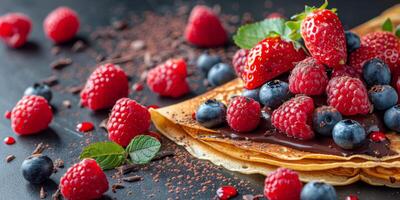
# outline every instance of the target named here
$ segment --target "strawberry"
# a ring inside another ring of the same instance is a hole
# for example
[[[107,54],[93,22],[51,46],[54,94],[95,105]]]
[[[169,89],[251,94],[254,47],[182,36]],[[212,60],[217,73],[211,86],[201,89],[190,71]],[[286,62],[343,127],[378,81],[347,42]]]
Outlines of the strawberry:
[[[260,86],[266,82],[278,76],[279,75],[289,71],[294,67],[296,63],[304,59],[306,56],[305,52],[301,49],[296,49],[293,43],[282,39],[280,36],[272,36],[265,39],[260,42],[250,50],[247,58],[247,62],[245,66],[244,73],[242,76],[244,82],[247,89],[254,89]]]

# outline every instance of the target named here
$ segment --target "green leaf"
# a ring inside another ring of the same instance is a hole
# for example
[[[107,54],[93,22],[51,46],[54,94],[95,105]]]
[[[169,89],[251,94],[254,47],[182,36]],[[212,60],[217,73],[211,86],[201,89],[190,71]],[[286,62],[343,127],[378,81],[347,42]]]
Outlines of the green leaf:
[[[396,28],[395,33],[395,34],[399,39],[400,37],[400,26],[399,24]]]
[[[94,143],[84,148],[81,154],[80,155],[80,159],[88,158],[92,158],[96,160],[100,167],[104,170],[113,169],[121,165],[125,162],[127,156],[126,153],[123,148],[119,145],[113,142],[97,142],[99,143]]]
[[[393,25],[390,18],[387,18],[383,24],[382,26],[382,30],[385,31],[392,32],[393,30]]]
[[[127,145],[126,151],[129,155],[133,163],[138,164],[145,164],[149,162],[157,153],[160,150],[161,144],[156,138],[150,136],[144,135],[139,135],[132,139],[132,140],[128,146]]]

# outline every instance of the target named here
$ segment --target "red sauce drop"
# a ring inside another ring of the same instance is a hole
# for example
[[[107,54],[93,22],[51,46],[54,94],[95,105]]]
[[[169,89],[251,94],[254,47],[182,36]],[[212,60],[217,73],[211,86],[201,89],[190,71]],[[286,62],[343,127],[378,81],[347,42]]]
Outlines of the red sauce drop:
[[[219,200],[227,200],[233,197],[237,196],[238,193],[236,188],[232,186],[223,186],[219,188],[218,188],[217,192],[216,192],[217,194],[217,198],[218,196]]]
[[[11,117],[11,111],[9,111],[7,110],[4,115],[4,116],[6,119],[10,119]]]
[[[370,139],[374,142],[380,142],[386,140],[386,137],[384,133],[377,131],[373,131],[375,132],[370,133],[369,138],[370,136]]]
[[[192,115],[192,119],[195,120],[196,120],[196,112],[193,112]]]
[[[79,123],[76,128],[77,131],[82,132],[86,132],[91,131],[95,128],[94,127],[93,123],[89,122],[81,122],[83,123]]]
[[[7,137],[4,139],[4,143],[8,145],[11,145],[15,143],[16,142],[14,138],[12,137]]]
[[[350,195],[346,197],[345,200],[358,200],[358,197],[354,195]]]
[[[141,91],[145,88],[144,87],[143,85],[139,83],[135,83],[132,88],[134,89],[132,90],[139,92],[137,91]]]
[[[161,141],[161,137],[160,134],[159,134],[155,132],[150,131],[144,134],[155,138],[159,141]]]
[[[150,105],[146,107],[149,109],[151,108],[155,109],[158,109],[160,107],[156,105]]]

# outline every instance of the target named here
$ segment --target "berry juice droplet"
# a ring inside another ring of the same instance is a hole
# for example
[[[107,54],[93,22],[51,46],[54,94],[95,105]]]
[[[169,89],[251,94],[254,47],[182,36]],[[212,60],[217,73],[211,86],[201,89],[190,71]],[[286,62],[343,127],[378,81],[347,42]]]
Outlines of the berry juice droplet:
[[[4,116],[6,119],[10,119],[11,117],[11,111],[9,111],[7,110],[4,115]]]
[[[76,128],[77,131],[82,132],[86,132],[91,131],[95,128],[94,127],[93,123],[89,122],[83,122],[79,124],[78,124]]]
[[[370,133],[369,138],[370,136],[370,139],[374,142],[380,142],[386,140],[386,137],[384,133],[377,131],[373,131],[375,132]]]
[[[218,189],[216,193],[217,193],[217,198],[218,196],[219,200],[227,200],[233,197],[237,196],[238,192],[237,194],[237,189],[235,187],[231,186],[223,186],[219,188]]]
[[[195,120],[196,120],[196,112],[193,112],[192,115],[192,119]]]
[[[4,143],[8,145],[11,145],[15,143],[16,142],[14,138],[12,137],[7,137],[4,139]]]
[[[143,84],[139,83],[135,83],[132,88],[133,88],[133,90],[138,92],[143,90],[144,88]]]
[[[354,195],[350,195],[346,197],[345,200],[358,200],[358,197]]]

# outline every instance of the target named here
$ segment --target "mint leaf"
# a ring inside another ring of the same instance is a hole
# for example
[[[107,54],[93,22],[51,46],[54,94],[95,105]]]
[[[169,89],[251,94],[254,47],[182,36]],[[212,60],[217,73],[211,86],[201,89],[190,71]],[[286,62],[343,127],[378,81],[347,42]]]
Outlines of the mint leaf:
[[[139,135],[132,139],[132,140],[128,146],[127,145],[126,151],[129,155],[133,163],[138,164],[145,164],[149,162],[157,153],[160,150],[161,144],[156,138],[150,136],[144,135]]]
[[[395,34],[399,39],[400,37],[400,26],[399,24],[396,28],[395,33]]]
[[[382,30],[385,31],[392,32],[393,30],[393,25],[390,18],[387,18],[383,24],[382,26]]]
[[[96,161],[103,170],[113,169],[121,165],[125,162],[127,156],[123,148],[119,145],[113,142],[97,142],[99,143],[94,143],[84,148],[80,155],[80,159],[88,158],[92,158],[96,160]]]

